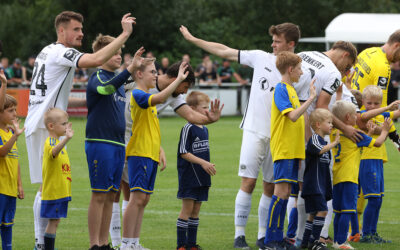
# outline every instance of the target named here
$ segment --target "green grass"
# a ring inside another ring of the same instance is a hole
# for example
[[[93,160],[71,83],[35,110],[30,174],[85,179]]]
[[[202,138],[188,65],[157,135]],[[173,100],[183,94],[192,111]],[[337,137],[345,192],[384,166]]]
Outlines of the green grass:
[[[242,132],[238,127],[242,118],[236,117],[223,118],[217,123],[208,126],[210,135],[211,161],[216,164],[217,175],[212,178],[212,186],[209,197],[209,201],[204,203],[201,209],[198,241],[204,249],[233,249],[234,225],[234,201],[240,185],[240,179],[237,175]],[[178,183],[176,165],[176,155],[180,129],[186,122],[181,118],[161,118],[162,143],[167,155],[167,169],[163,172],[159,172],[156,180],[155,191],[145,212],[140,242],[150,249],[176,249],[176,220],[182,204],[176,198]],[[87,224],[87,210],[91,194],[84,148],[84,134],[86,119],[72,119],[75,134],[73,138],[68,144],[68,151],[70,158],[72,170],[72,200],[69,206],[68,218],[62,219],[57,232],[56,247],[61,250],[66,249],[88,249],[89,243]],[[352,244],[359,249],[400,249],[400,215],[399,211],[400,205],[400,161],[399,154],[388,141],[387,146],[390,161],[385,166],[385,196],[378,227],[379,232],[383,237],[393,240],[393,244],[381,245],[368,245]],[[21,157],[20,161],[26,199],[17,201],[17,209],[13,234],[13,243],[14,249],[32,249],[34,245],[33,202],[38,186],[30,184],[27,156],[25,145],[25,140],[22,136],[18,141],[18,146]],[[258,227],[257,211],[262,186],[259,180],[253,196],[251,213],[246,230],[247,241],[254,250]]]

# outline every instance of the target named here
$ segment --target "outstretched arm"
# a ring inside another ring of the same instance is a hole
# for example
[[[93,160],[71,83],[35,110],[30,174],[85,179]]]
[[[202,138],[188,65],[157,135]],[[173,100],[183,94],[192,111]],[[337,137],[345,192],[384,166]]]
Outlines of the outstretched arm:
[[[215,99],[214,102],[211,102],[211,107],[209,111],[207,111],[206,115],[201,114],[201,113],[195,111],[187,105],[183,105],[179,108],[176,111],[177,114],[189,122],[193,124],[197,124],[204,125],[209,124],[215,122],[219,120],[224,104],[220,105],[220,101],[217,99]]]
[[[233,61],[238,61],[238,50],[236,49],[231,48],[225,45],[218,43],[206,41],[195,37],[191,34],[185,26],[181,25],[180,30],[180,31],[185,39],[200,48],[210,53],[219,57],[227,59]]]
[[[118,37],[105,47],[94,53],[89,53],[82,55],[78,62],[78,67],[83,68],[90,68],[97,67],[103,64],[111,58],[123,45],[127,40],[131,34],[133,29],[132,24],[135,24],[135,17],[130,17],[131,13],[127,13],[122,17],[121,23],[123,31]]]

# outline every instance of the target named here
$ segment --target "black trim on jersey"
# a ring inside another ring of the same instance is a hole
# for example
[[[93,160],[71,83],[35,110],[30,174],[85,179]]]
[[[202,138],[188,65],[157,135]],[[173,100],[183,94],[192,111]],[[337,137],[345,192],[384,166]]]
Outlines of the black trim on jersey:
[[[334,94],[324,89],[321,89],[324,91],[328,93],[328,94],[332,96]]]
[[[300,100],[299,98],[299,101],[301,104],[307,101],[308,100]]]
[[[160,93],[161,91],[158,84],[158,76],[156,79],[156,83],[155,86],[156,84],[156,88]]]
[[[56,105],[58,98],[60,92],[62,88],[64,83],[65,83],[66,78],[67,78],[70,71],[71,71],[72,67],[71,66],[67,73],[59,89],[54,103],[54,107],[56,107]]]
[[[328,57],[325,53],[317,51],[316,52],[321,54],[327,57],[331,60],[329,57],[329,55]]]
[[[83,52],[79,57],[76,62],[76,67],[79,68],[79,66],[78,65],[79,61],[84,54]]]
[[[240,50],[238,50],[238,62],[240,65]]]
[[[187,105],[187,103],[182,103],[182,104],[175,108],[174,111],[175,112],[181,107],[184,105]]]

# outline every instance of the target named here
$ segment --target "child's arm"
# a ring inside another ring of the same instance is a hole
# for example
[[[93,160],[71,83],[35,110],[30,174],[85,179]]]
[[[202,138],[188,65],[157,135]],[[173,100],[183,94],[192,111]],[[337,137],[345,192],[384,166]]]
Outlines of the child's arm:
[[[391,103],[391,104],[385,107],[383,107],[367,111],[367,112],[361,114],[361,118],[360,116],[361,121],[366,122],[372,118],[380,114],[389,110],[394,110],[392,109],[397,108],[400,103],[400,101],[398,100]],[[400,116],[400,111],[398,115]],[[393,117],[396,118],[398,117]]]
[[[52,150],[52,154],[53,158],[57,157],[57,156],[68,142],[72,137],[74,133],[74,131],[72,129],[72,124],[70,123],[68,123],[66,130],[66,134],[64,139],[59,143],[55,146],[54,146]]]
[[[206,172],[212,176],[216,174],[215,164],[213,164],[192,154],[190,153],[184,153],[186,154],[181,154],[181,157],[187,161],[189,161],[189,162],[201,165],[202,167]]]
[[[335,136],[335,141],[331,142],[331,143],[324,146],[319,153],[320,155],[324,154],[324,153],[329,151],[337,145],[339,144],[340,140],[340,132],[341,131],[337,130]]]
[[[390,118],[386,118],[382,126],[382,131],[378,138],[375,141],[374,146],[376,147],[380,147],[384,142],[385,141],[390,129],[392,125],[392,120]]]
[[[175,81],[174,81],[166,88],[159,93],[158,93],[154,95],[153,96],[151,100],[151,105],[154,106],[161,103],[164,103],[167,99],[174,91],[183,80],[185,80],[189,73],[189,71],[184,72],[187,69],[188,65],[186,62],[182,62],[179,68],[179,72],[177,77]]]
[[[167,164],[166,159],[165,152],[161,146],[160,147],[160,151],[159,164],[161,167],[161,169],[159,170],[163,171],[166,167],[166,162]]]
[[[22,183],[20,172],[21,172],[20,170],[20,166],[18,163],[18,198],[20,199],[24,199],[24,192],[23,188]]]
[[[4,73],[4,71],[2,68],[0,71],[0,80],[1,84],[0,93],[0,106],[2,110],[3,108],[5,99],[7,84],[7,79]]]
[[[16,119],[14,120],[13,121],[14,133],[10,139],[6,143],[3,147],[0,148],[0,157],[5,157],[10,151],[12,147],[16,142],[19,136],[20,135],[24,132],[25,128],[19,128],[19,121],[20,120]]]
[[[293,110],[287,113],[286,114],[289,119],[293,122],[297,121],[297,119],[299,119],[307,109],[309,107],[316,97],[316,93],[314,84],[315,80],[314,78],[310,84],[310,93],[309,97],[300,107]]]

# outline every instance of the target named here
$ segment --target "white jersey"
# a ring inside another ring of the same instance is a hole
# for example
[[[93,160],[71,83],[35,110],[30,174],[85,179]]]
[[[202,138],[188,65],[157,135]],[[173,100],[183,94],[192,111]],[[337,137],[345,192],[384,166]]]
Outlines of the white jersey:
[[[130,99],[132,91],[134,88],[136,84],[134,82],[133,84],[125,85],[126,96],[127,101],[125,104],[125,117],[126,123],[125,138],[125,142],[127,146],[132,134],[132,122],[130,106]],[[167,97],[169,98],[163,103],[159,104],[156,105],[157,111],[159,115],[165,108],[169,106],[175,111],[181,106],[186,104],[186,102],[182,94],[179,95],[175,97],[171,96]],[[155,94],[160,93],[160,89],[159,91],[158,86],[157,84],[156,87],[149,90],[150,95],[151,94]]]
[[[335,65],[328,56],[320,52],[314,51],[310,51],[308,52],[302,52],[297,54],[302,58],[302,68],[303,74],[300,78],[299,82],[294,84],[294,87],[298,95],[300,101],[306,101],[309,96],[309,87],[311,80],[315,78],[316,80],[314,84],[316,91],[317,97],[309,107],[307,111],[309,115],[316,107],[316,103],[321,91],[324,91],[331,95],[333,95],[337,90],[341,83],[341,75]]]
[[[69,95],[72,87],[74,72],[80,58],[84,54],[73,48],[68,48],[61,44],[57,43],[53,43],[42,49],[35,61],[30,91],[28,114],[25,123],[26,130],[25,133],[27,137],[39,128],[45,128],[44,121],[44,114],[49,108],[56,107],[66,111],[67,108]]]
[[[342,95],[341,100],[347,101],[353,103],[356,107],[356,111],[359,112],[360,110],[358,106],[357,100],[356,99],[349,89],[347,88],[345,84],[342,84]],[[333,110],[332,109],[333,104],[337,101],[337,93],[334,93],[332,96],[329,106],[328,105],[329,110]]]
[[[254,69],[252,82],[249,99],[243,119],[239,128],[261,135],[261,136],[270,138],[270,129],[271,109],[274,87],[283,79],[276,67],[276,58],[273,54],[258,50],[250,50],[248,51],[239,51],[238,59],[240,64],[248,65],[250,67]]]

